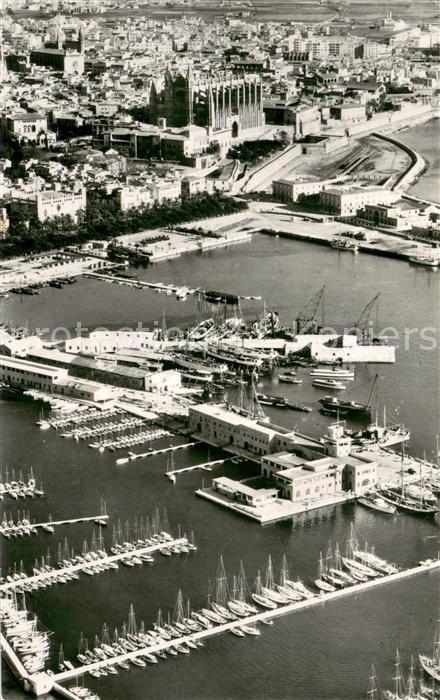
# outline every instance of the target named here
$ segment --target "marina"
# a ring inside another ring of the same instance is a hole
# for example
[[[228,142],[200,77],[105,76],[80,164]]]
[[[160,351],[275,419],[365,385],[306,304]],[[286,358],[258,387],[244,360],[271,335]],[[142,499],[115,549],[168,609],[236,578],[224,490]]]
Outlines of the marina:
[[[440,159],[440,15],[432,0],[354,3],[349,0],[281,0],[267,7],[262,0],[151,0],[2,0],[0,67],[1,126],[0,189],[0,656],[0,699],[158,700],[440,700],[440,388],[439,379]]]
[[[282,573],[283,585],[278,586],[278,594],[274,584],[270,557],[266,574],[266,586],[261,588],[261,578],[257,576],[257,589],[261,592],[250,596],[263,611],[259,610],[246,600],[248,595],[243,588],[238,595],[234,584],[234,592],[228,602],[227,582],[224,575],[217,579],[217,599],[224,603],[212,603],[211,609],[204,608],[199,612],[189,612],[186,618],[182,596],[179,591],[176,617],[173,625],[163,623],[159,612],[158,621],[151,631],[138,630],[132,605],[130,609],[128,627],[124,623],[122,637],[115,636],[116,640],[112,645],[105,632],[106,642],[99,642],[93,652],[79,653],[78,658],[86,660],[86,665],[75,666],[70,662],[66,663],[63,653],[61,664],[66,668],[60,672],[50,675],[44,672],[34,675],[23,667],[17,655],[2,634],[2,645],[7,662],[28,689],[38,696],[49,691],[54,683],[61,684],[87,673],[93,676],[104,675],[117,667],[126,668],[129,662],[136,666],[145,667],[145,659],[155,664],[163,652],[175,650],[186,654],[210,637],[229,631],[241,637],[259,635],[258,623],[268,624],[278,617],[319,606],[352,594],[365,593],[381,585],[424,573],[439,572],[440,559],[430,559],[422,561],[416,566],[400,570],[367,551],[353,549],[354,559],[341,558],[350,572],[358,577],[364,572],[368,572],[368,579],[358,582],[340,570],[337,588],[316,582],[319,593],[313,593],[299,582],[290,582],[285,564]],[[17,606],[9,597],[3,598],[6,604],[6,610],[17,610]],[[241,565],[239,581],[244,582],[244,570]],[[221,561],[220,572],[225,571]]]

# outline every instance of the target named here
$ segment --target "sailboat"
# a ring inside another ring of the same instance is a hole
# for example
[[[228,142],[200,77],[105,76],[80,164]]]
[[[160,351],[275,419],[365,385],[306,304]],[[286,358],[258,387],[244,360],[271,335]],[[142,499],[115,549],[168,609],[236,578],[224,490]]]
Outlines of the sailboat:
[[[323,559],[322,551],[320,555],[318,566],[317,576],[314,580],[315,585],[320,591],[325,592],[334,592],[337,588],[324,579],[326,571]]]
[[[434,646],[433,653],[431,657],[423,654],[419,654],[420,663],[424,671],[432,678],[439,682],[440,682],[440,619],[437,623],[437,626],[434,639]]]
[[[351,584],[355,583],[355,578],[350,574],[343,570],[342,565],[342,561],[338,543],[336,543],[335,548],[333,560],[333,567],[329,571],[334,577],[341,580],[346,584]]]
[[[233,614],[240,617],[245,617],[249,614],[239,597],[237,578],[238,577],[234,576],[231,594],[231,599],[227,603],[228,607]]]
[[[60,671],[64,670],[65,666],[65,662],[64,655],[63,646],[64,645],[60,644],[58,660],[58,667]]]
[[[379,700],[380,696],[380,691],[378,687],[377,677],[374,665],[372,663],[368,687],[366,695],[368,700]]]
[[[294,601],[299,601],[303,599],[304,595],[298,590],[294,587],[289,586],[290,583],[289,578],[289,574],[287,560],[285,555],[283,555],[282,565],[280,570],[279,583],[277,586],[277,590],[282,594],[286,596],[289,600]]]
[[[261,592],[264,597],[278,604],[285,604],[289,603],[289,597],[285,594],[280,591],[275,589],[275,585],[273,571],[271,556],[269,554],[268,561],[266,572],[266,585],[261,587]]]
[[[269,609],[277,609],[277,603],[273,598],[269,598],[263,594],[262,590],[261,575],[259,570],[258,572],[255,585],[255,591],[252,595],[252,599],[259,605],[264,608]]]
[[[394,505],[399,509],[412,514],[416,514],[425,516],[434,515],[440,511],[435,504],[429,503],[423,498],[423,489],[420,487],[420,498],[409,497],[405,490],[404,475],[404,463],[405,457],[404,444],[402,441],[401,466],[401,485],[398,487],[383,487],[380,491],[382,498],[386,501]]]
[[[227,606],[230,599],[230,594],[228,589],[228,585],[226,573],[222,556],[220,558],[215,581],[215,600],[211,602],[211,607],[215,613],[228,620],[233,620],[237,619],[237,615],[232,612]]]
[[[341,576],[339,570],[333,567],[333,554],[331,542],[329,542],[326,555],[325,564],[325,569],[322,575],[322,579],[327,582],[336,587],[341,587],[347,584],[349,582]]]
[[[394,691],[385,690],[383,693],[383,697],[387,700],[397,700],[402,699],[406,696],[404,682],[402,674],[401,667],[400,655],[398,649],[396,650],[395,673],[393,678],[394,682]]]

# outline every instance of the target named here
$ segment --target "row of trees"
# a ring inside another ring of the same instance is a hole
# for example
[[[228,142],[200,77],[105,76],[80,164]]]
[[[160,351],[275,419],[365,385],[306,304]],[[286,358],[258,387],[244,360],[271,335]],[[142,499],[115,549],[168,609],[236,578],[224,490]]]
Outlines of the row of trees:
[[[0,256],[7,257],[40,252],[69,245],[83,243],[91,239],[109,240],[119,235],[150,229],[166,227],[199,219],[208,218],[237,212],[247,208],[247,204],[221,195],[201,195],[179,202],[121,212],[116,199],[107,195],[102,189],[89,192],[87,209],[81,221],[77,224],[68,216],[58,217],[45,222],[39,222],[31,206],[11,204],[9,208],[10,225],[7,238],[0,242]]]
[[[232,158],[250,164],[254,163],[260,159],[266,158],[283,149],[288,144],[282,140],[256,140],[254,141],[245,141],[240,144],[231,147],[228,153],[228,158]]]

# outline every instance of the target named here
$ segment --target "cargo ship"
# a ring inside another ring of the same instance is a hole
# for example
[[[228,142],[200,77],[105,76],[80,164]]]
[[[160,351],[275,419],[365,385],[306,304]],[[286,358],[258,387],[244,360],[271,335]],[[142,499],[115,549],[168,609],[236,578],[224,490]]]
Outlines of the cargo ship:
[[[336,412],[340,411],[341,414],[346,414],[360,418],[364,418],[371,419],[371,407],[367,404],[362,404],[352,400],[342,400],[336,397],[330,396],[326,396],[318,401],[326,411]]]

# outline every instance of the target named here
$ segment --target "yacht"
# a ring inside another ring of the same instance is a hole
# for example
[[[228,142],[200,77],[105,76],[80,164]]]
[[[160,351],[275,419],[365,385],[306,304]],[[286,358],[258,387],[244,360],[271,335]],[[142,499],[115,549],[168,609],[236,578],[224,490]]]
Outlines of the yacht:
[[[313,382],[313,386],[326,388],[336,390],[344,390],[346,387],[342,382],[335,379],[329,378],[316,378]]]
[[[396,511],[396,507],[393,503],[388,502],[376,494],[371,494],[363,497],[358,498],[357,502],[369,508],[388,514],[394,514]]]
[[[417,255],[409,257],[409,262],[427,267],[434,268],[438,268],[440,262],[439,258],[436,258],[432,256],[426,255]]]

